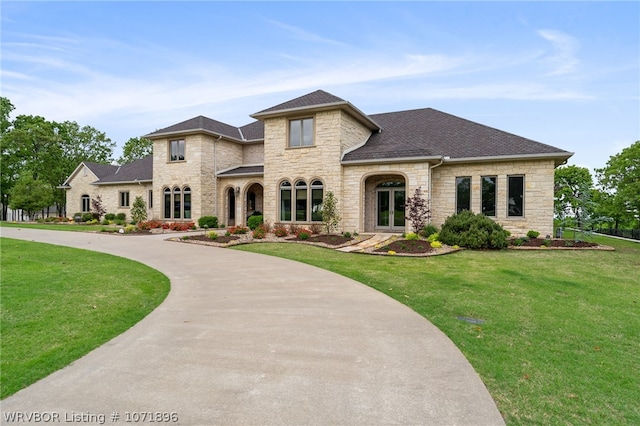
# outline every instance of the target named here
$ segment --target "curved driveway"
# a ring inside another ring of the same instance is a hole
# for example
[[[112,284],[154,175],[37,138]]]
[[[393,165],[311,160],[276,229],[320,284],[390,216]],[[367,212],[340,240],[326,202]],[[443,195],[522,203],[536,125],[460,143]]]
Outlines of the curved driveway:
[[[2,228],[2,236],[50,243],[109,253],[140,261],[166,274],[171,280],[171,292],[164,302],[137,325],[65,368],[2,401],[2,424],[8,424],[7,413],[57,413],[61,424],[71,419],[77,424],[98,424],[103,414],[105,423],[115,424],[142,418],[141,412],[175,412],[180,425],[362,424],[489,425],[504,424],[494,403],[475,371],[451,341],[429,322],[405,306],[368,287],[347,278],[314,267],[282,259],[238,251],[164,241],[165,236],[126,237],[111,235]]]

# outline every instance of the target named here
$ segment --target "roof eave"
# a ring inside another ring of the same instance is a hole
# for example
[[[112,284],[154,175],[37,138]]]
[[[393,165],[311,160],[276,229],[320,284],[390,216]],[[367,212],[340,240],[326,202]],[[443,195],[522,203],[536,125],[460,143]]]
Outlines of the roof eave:
[[[252,173],[246,173],[228,174],[221,175],[219,174],[215,176],[219,178],[223,178],[244,177],[263,177],[265,173],[254,172],[250,172]]]
[[[554,159],[556,167],[567,162],[565,161],[575,153],[571,152],[563,152],[561,153],[543,153],[535,154],[513,155],[474,157],[449,158],[445,155],[437,156],[399,157],[391,158],[369,159],[353,160],[342,160],[340,164],[347,165],[370,164],[383,164],[404,162],[443,161],[445,164],[450,163],[461,163],[492,162],[515,161],[533,160]]]
[[[197,128],[193,129],[188,129],[180,131],[174,131],[158,133],[154,133],[145,135],[142,137],[152,140],[161,139],[166,137],[175,136],[184,136],[204,133],[213,136],[217,138],[222,138],[233,141],[233,142],[242,143],[258,141],[263,140],[261,139],[245,140],[233,137],[226,134],[222,134],[218,132],[214,132],[203,128]]]
[[[102,182],[98,181],[93,183],[93,185],[110,185],[131,184],[135,184],[152,183],[154,179],[136,179],[138,180],[128,181],[122,181],[106,182]]]
[[[275,118],[293,115],[300,113],[311,112],[321,112],[336,109],[341,109],[346,110],[359,121],[371,130],[374,131],[381,130],[381,126],[372,119],[371,118],[348,101],[342,101],[338,102],[334,102],[307,106],[282,109],[274,111],[261,112],[250,115],[250,117],[259,120],[267,118]]]
[[[418,156],[416,157],[404,157],[382,158],[371,159],[351,160],[342,160],[340,164],[347,165],[370,164],[383,164],[392,163],[421,162],[440,161],[442,158],[442,156]]]

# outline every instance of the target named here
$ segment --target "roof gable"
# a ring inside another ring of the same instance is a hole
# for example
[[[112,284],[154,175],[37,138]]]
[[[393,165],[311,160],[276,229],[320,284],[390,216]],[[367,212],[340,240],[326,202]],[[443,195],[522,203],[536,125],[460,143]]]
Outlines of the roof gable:
[[[317,90],[317,91],[307,94],[255,113],[254,115],[262,115],[260,114],[288,111],[294,109],[299,109],[329,104],[343,104],[348,102],[345,100],[322,90]]]
[[[202,131],[225,136],[234,139],[241,140],[242,136],[238,128],[222,122],[221,122],[201,115],[156,131],[144,136],[150,138],[173,134]]]

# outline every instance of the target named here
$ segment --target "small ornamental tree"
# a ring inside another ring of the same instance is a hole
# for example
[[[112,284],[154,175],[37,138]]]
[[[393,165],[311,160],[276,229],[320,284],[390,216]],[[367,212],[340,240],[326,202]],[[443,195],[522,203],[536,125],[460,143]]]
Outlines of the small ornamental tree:
[[[417,187],[413,196],[407,199],[406,204],[407,217],[411,221],[413,230],[417,235],[427,224],[430,218],[430,211],[427,200],[423,199],[421,187]]]
[[[323,227],[326,233],[330,233],[334,230],[337,230],[339,224],[341,219],[337,206],[337,201],[333,193],[334,192],[329,191],[324,198],[321,211]]]
[[[146,204],[141,196],[137,196],[135,199],[130,212],[132,220],[137,223],[144,222],[147,218]]]
[[[94,219],[101,220],[101,218],[106,212],[106,208],[103,206],[101,197],[99,194],[96,198],[91,200],[91,205]]]

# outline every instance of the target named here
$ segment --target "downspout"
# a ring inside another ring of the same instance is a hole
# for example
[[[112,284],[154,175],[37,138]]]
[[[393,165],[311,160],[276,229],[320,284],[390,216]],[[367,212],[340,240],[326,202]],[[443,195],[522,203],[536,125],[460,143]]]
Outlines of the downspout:
[[[442,165],[445,161],[449,159],[451,157],[442,155],[439,163],[429,167],[429,197],[428,201],[429,213],[429,223],[431,223],[432,213],[432,200],[433,196],[432,191],[432,170]]]

